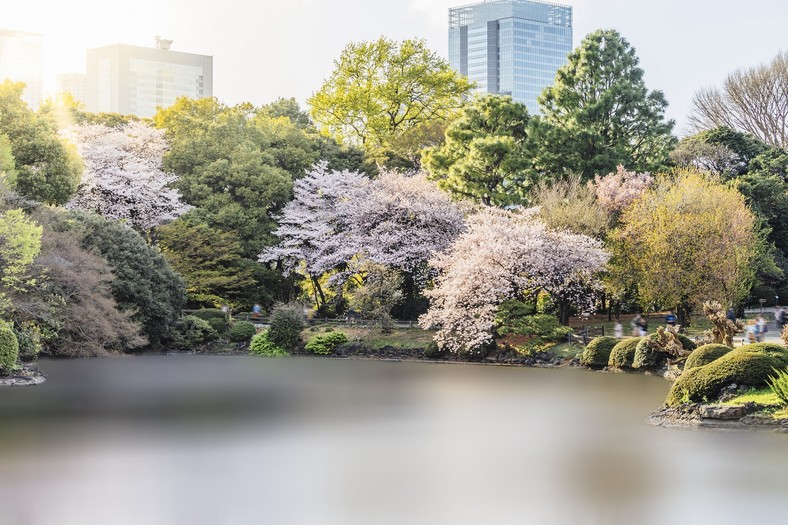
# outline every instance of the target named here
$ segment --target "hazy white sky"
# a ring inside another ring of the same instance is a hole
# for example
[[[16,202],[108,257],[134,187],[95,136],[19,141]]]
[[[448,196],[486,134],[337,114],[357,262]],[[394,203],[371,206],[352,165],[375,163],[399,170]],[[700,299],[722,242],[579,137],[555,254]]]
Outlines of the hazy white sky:
[[[447,8],[472,2],[455,0],[0,0],[0,28],[39,32],[45,35],[46,86],[54,86],[55,73],[85,72],[85,49],[116,43],[153,46],[155,35],[174,40],[173,50],[214,55],[214,94],[227,104],[246,101],[261,105],[278,97],[296,97],[302,104],[321,84],[333,67],[333,61],[348,42],[372,39],[382,35],[395,39],[421,37],[442,56],[447,57]],[[636,47],[650,89],[663,89],[670,104],[668,116],[676,120],[682,130],[693,93],[700,87],[719,84],[731,70],[771,60],[780,50],[788,50],[788,0],[567,0],[558,3],[573,5],[575,46],[589,32],[599,28],[615,28]]]

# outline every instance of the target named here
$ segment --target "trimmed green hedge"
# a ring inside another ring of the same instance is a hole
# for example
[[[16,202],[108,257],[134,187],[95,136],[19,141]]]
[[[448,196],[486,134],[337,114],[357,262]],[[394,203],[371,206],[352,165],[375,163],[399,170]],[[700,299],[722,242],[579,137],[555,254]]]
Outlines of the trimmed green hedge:
[[[254,336],[251,340],[249,350],[249,355],[265,357],[285,357],[290,355],[289,353],[272,342],[269,337],[269,331],[267,330]]]
[[[605,336],[598,337],[589,342],[585,349],[580,356],[581,364],[591,367],[602,367],[607,366],[611,352],[618,342],[616,338]]]
[[[256,334],[256,328],[254,324],[248,321],[240,320],[234,323],[230,328],[229,333],[229,338],[233,341],[237,342],[248,341]]]
[[[10,373],[16,365],[19,353],[19,346],[17,338],[11,328],[4,326],[0,326],[0,372],[5,373]]]
[[[687,370],[675,382],[665,402],[666,406],[674,406],[689,402],[703,402],[715,399],[723,388],[733,383],[754,387],[765,387],[770,376],[774,374],[774,370],[788,367],[788,349],[780,345],[769,343],[756,343],[734,349],[709,364]]]
[[[722,344],[707,344],[699,347],[692,352],[688,357],[685,363],[684,371],[702,366],[703,366],[712,362],[733,350],[732,348]]]
[[[615,345],[612,350],[608,362],[608,366],[621,369],[631,369],[634,360],[636,348],[642,338],[638,337],[633,337],[622,340]]]
[[[348,338],[344,333],[338,332],[331,332],[312,337],[306,344],[305,347],[308,351],[315,354],[326,355],[333,353],[336,347],[341,344],[348,342]]]

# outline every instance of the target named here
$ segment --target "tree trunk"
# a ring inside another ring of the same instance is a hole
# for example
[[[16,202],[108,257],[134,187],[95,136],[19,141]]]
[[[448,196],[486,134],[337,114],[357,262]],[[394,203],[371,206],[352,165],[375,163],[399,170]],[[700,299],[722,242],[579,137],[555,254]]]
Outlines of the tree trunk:
[[[571,310],[569,301],[566,299],[559,299],[559,321],[561,325],[568,326],[569,324],[570,310]]]
[[[682,332],[690,325],[691,319],[691,308],[684,300],[679,305],[677,309],[677,321],[680,326]]]

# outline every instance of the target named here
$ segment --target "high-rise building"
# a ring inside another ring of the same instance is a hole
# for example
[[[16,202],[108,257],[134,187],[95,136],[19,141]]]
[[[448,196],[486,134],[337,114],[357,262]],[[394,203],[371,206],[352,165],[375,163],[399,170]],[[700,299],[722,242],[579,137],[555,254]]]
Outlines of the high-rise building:
[[[476,82],[478,91],[487,93],[511,95],[514,100],[525,104],[532,114],[538,111],[537,99],[545,87],[552,85],[556,72],[565,62],[573,47],[572,26],[572,7],[534,0],[489,0],[482,2],[449,9],[449,62],[454,69]]]
[[[59,95],[67,93],[71,95],[76,102],[86,103],[87,98],[86,93],[87,76],[83,73],[69,73],[67,74],[59,74],[56,76],[57,94]]]
[[[42,78],[43,74],[43,37],[39,34],[0,29],[0,81],[7,79],[17,82],[24,82],[26,86],[22,99],[35,110],[39,107],[43,94]]]
[[[113,112],[136,115],[142,117],[152,117],[159,107],[169,107],[179,97],[199,98],[212,96],[212,80],[213,58],[209,56],[174,51],[170,50],[171,41],[156,37],[157,48],[149,48],[118,44],[87,50],[87,110],[94,112]]]

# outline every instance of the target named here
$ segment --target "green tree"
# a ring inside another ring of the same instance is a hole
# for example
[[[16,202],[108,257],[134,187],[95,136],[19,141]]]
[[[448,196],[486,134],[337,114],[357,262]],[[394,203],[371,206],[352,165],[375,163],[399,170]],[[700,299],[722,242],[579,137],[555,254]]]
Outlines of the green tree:
[[[165,257],[175,271],[182,275],[185,281],[188,301],[191,306],[206,307],[217,307],[225,303],[235,307],[245,302],[249,288],[255,284],[254,273],[250,266],[251,261],[243,259],[241,243],[235,234],[214,229],[204,223],[197,222],[186,217],[160,227],[156,231],[158,243]]]
[[[29,278],[29,267],[40,251],[41,245],[42,228],[33,221],[29,219],[21,209],[12,209],[0,213],[0,312],[8,308],[7,299],[8,292],[16,291],[26,284]]]
[[[58,136],[56,121],[49,113],[34,113],[21,98],[25,84],[7,81],[0,82],[0,128],[10,143],[15,161],[15,171],[10,173],[9,186],[27,197],[49,204],[60,205],[66,203],[75,192],[80,181],[82,170],[81,160],[74,146]]]
[[[439,146],[424,150],[423,163],[429,174],[430,179],[435,180],[440,187],[456,196],[473,200],[487,205],[504,206],[525,202],[533,180],[530,159],[527,154],[527,130],[529,116],[525,105],[515,102],[509,97],[486,95],[463,107],[458,118],[451,123],[445,133],[445,142]]]
[[[424,40],[408,40],[397,42],[382,37],[374,41],[348,44],[342,52],[331,75],[308,101],[312,115],[320,130],[336,139],[338,143],[362,146],[368,155],[381,160],[409,154],[394,150],[395,141],[404,134],[411,133],[428,123],[448,119],[452,112],[459,108],[463,98],[473,86],[468,80],[454,71],[445,60],[427,48]]]
[[[76,222],[74,226],[82,230],[83,247],[95,250],[106,259],[115,276],[111,283],[112,295],[121,311],[134,311],[132,319],[142,325],[143,332],[151,344],[155,344],[170,337],[175,324],[180,318],[185,298],[185,288],[183,280],[171,267],[158,249],[148,244],[140,234],[118,222],[104,219],[98,216],[79,213],[73,213]]]
[[[567,64],[558,70],[553,86],[545,89],[539,99],[543,117],[533,119],[538,149],[536,164],[544,172],[556,175],[579,174],[586,180],[615,171],[618,164],[639,172],[657,171],[664,164],[675,141],[671,133],[674,123],[663,118],[667,103],[661,91],[648,91],[643,80],[644,72],[638,65],[639,60],[630,44],[614,30],[598,30],[585,37],[578,48],[569,55]]]
[[[610,265],[611,275],[619,282],[629,283],[636,288],[643,308],[654,305],[678,310],[680,324],[686,324],[687,314],[707,301],[716,301],[729,306],[738,305],[747,295],[753,282],[755,272],[753,262],[761,248],[756,228],[758,220],[747,207],[743,196],[735,189],[692,172],[682,172],[672,177],[665,177],[622,213],[619,229],[612,233],[613,258]]]

